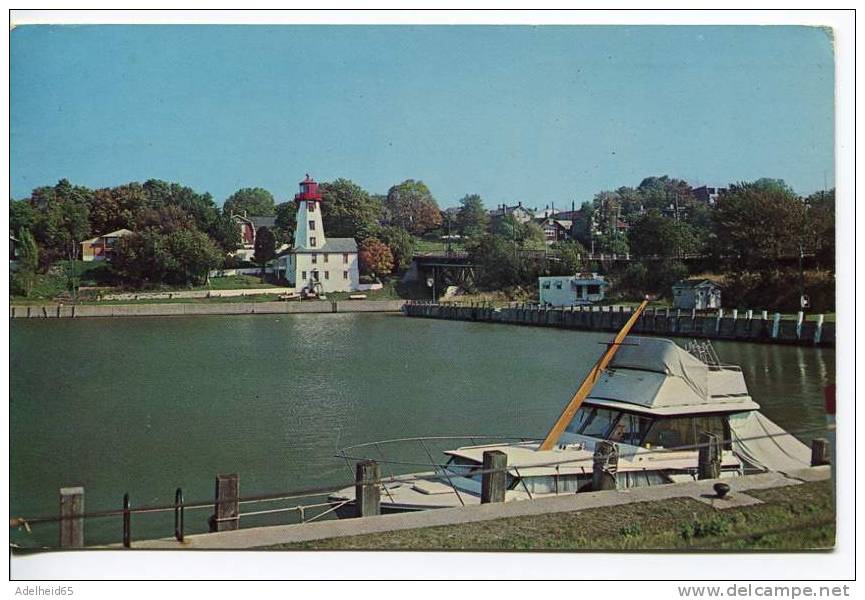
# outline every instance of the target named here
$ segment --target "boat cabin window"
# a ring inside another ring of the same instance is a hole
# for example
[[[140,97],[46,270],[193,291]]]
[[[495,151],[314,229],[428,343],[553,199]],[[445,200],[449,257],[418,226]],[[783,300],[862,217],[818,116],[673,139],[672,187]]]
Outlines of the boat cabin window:
[[[718,415],[708,415],[706,416],[694,416],[674,418],[663,418],[655,419],[648,433],[643,440],[643,446],[650,448],[665,448],[672,449],[680,447],[692,447],[698,445],[700,432],[707,432],[717,434],[723,441],[724,449],[730,449],[730,443],[724,418]]]
[[[591,408],[585,423],[579,432],[583,435],[603,439],[605,439],[619,416],[620,412],[602,408],[596,407]]]
[[[654,417],[587,405],[580,408],[566,429],[568,432],[630,445],[651,448],[665,448],[670,449],[685,446],[694,446],[698,443],[700,432],[708,432],[718,435],[723,441],[724,449],[731,449],[729,426],[723,415],[694,415],[683,417]]]
[[[610,441],[639,446],[646,434],[649,430],[652,423],[652,419],[648,417],[630,413],[623,413],[616,423],[609,436]]]

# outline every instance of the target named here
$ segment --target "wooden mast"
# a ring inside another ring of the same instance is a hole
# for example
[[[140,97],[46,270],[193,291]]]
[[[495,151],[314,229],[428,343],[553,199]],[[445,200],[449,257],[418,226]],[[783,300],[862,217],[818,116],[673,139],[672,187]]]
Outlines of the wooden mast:
[[[548,450],[552,449],[594,386],[600,374],[609,364],[624,339],[643,311],[649,300],[644,300],[636,309],[600,358],[590,371],[537,450]]]

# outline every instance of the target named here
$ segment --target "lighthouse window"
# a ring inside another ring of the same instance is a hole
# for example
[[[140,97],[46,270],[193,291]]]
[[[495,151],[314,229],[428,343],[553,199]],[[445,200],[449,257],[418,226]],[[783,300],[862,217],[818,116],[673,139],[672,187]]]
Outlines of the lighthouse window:
[[[309,237],[310,243],[311,248],[316,246],[316,239],[315,237]]]
[[[348,271],[343,271],[343,279],[346,280],[348,279]]]
[[[308,201],[307,204],[307,208],[309,212],[314,212],[315,210],[315,202],[313,201]]]
[[[307,273],[306,271],[302,271],[302,275],[301,279],[306,280],[307,278]]]
[[[316,230],[315,229],[315,222],[314,220],[310,220],[309,223],[309,229],[312,231]]]
[[[311,256],[311,263],[313,264],[317,264],[317,255],[316,253],[312,253]]]
[[[327,263],[328,261],[328,254],[326,253],[323,254],[323,259],[324,263]]]
[[[325,280],[329,280],[329,271],[325,271],[324,274],[324,276]]]
[[[343,261],[344,263],[348,263],[348,256],[350,256],[346,253],[344,253],[343,256]]]

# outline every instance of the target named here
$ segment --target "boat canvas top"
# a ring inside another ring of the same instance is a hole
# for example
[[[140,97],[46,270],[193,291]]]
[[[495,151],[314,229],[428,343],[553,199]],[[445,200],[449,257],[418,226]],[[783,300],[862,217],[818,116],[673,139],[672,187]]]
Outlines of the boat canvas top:
[[[627,343],[621,345],[607,368],[598,379],[586,400],[590,404],[660,416],[667,416],[700,413],[734,412],[758,410],[759,406],[750,396],[740,367],[708,365],[669,339],[629,337]]]

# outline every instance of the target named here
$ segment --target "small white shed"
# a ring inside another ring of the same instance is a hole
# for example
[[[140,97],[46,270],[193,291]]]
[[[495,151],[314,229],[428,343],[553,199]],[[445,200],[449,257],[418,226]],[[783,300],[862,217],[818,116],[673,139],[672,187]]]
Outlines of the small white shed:
[[[604,300],[604,291],[608,284],[602,276],[592,273],[572,276],[539,277],[539,300],[542,305],[565,306],[584,305]]]
[[[721,307],[721,289],[718,284],[709,280],[704,279],[700,280],[683,280],[673,285],[672,289],[673,295],[673,308],[682,309],[715,309]]]

